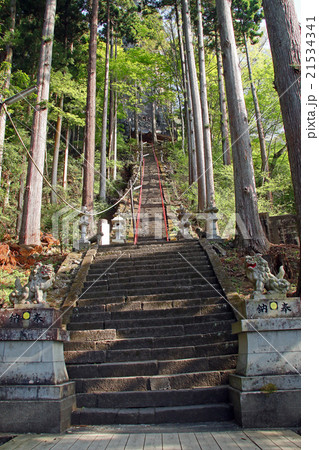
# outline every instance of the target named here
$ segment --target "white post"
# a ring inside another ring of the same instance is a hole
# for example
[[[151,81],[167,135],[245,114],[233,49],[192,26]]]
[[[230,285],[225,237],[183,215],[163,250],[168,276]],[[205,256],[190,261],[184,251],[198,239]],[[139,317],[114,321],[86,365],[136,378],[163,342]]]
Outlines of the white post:
[[[99,220],[98,231],[98,244],[102,246],[105,245],[110,245],[110,224],[109,224],[107,219],[101,219]]]

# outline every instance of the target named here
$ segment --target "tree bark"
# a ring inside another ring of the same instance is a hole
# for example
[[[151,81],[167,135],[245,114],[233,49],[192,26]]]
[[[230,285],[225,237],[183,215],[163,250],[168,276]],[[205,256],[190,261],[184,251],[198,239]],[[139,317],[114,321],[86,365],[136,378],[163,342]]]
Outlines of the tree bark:
[[[203,129],[204,145],[205,167],[206,193],[207,205],[211,204],[215,207],[215,200],[214,177],[213,172],[212,149],[212,140],[209,116],[207,92],[205,56],[202,15],[202,7],[201,0],[197,0],[197,9],[198,31],[198,46],[199,66],[200,88],[200,95],[203,124],[202,122]]]
[[[262,253],[266,252],[269,248],[269,243],[262,228],[258,213],[257,198],[248,123],[247,113],[245,105],[241,76],[235,40],[231,11],[231,0],[216,0],[217,12],[220,29],[221,43],[221,47],[223,55],[223,60],[230,125],[232,145],[235,191],[236,217],[236,223],[237,239],[241,245]]]
[[[261,156],[262,162],[262,171],[267,173],[269,177],[269,169],[268,162],[266,145],[262,120],[257,94],[255,86],[253,79],[252,70],[250,60],[248,45],[245,33],[243,33],[243,37],[244,41],[246,56],[248,72],[255,111],[256,118],[256,122],[260,145]]]
[[[96,62],[98,16],[99,0],[92,0],[92,5],[90,23],[90,35],[89,52],[88,75],[87,94],[86,115],[86,124],[85,147],[84,172],[83,180],[82,205],[86,207],[89,213],[93,213],[94,201],[94,164],[95,142],[95,130],[96,108]],[[92,232],[93,226],[93,217],[90,215],[89,233]]]
[[[114,98],[113,77],[111,73],[110,75],[110,91],[109,114],[109,132],[108,153],[108,157],[109,161],[111,160],[112,150],[113,152],[114,130]],[[113,26],[111,27],[110,46],[110,59],[113,59],[114,49],[114,48]],[[109,166],[107,171],[108,175],[108,179],[112,178],[111,177],[111,169]]]
[[[22,164],[22,171],[19,180],[19,189],[18,194],[17,211],[16,232],[17,236],[19,235],[21,228],[22,219],[23,207],[23,201],[25,185],[26,175],[26,154],[23,155]]]
[[[47,129],[46,131],[47,121],[48,109],[46,104],[49,98],[49,91],[53,41],[55,20],[56,4],[56,0],[47,0],[46,5],[39,65],[37,82],[38,86],[37,104],[33,120],[31,140],[30,152],[41,173],[43,173],[46,148]],[[24,198],[24,204],[19,243],[29,245],[40,245],[41,210],[43,178],[31,160],[29,160],[25,193]]]
[[[106,167],[107,145],[107,130],[108,108],[108,101],[109,79],[110,52],[110,0],[107,0],[107,26],[106,43],[105,66],[104,91],[103,113],[102,120],[102,129],[101,148],[100,171],[100,182],[99,197],[101,201],[106,201],[106,182],[107,172]]]
[[[218,80],[219,94],[220,110],[221,118],[220,122],[222,139],[222,147],[223,165],[231,165],[231,154],[229,142],[229,135],[228,120],[226,102],[226,96],[224,82],[224,77],[222,65],[222,59],[220,45],[220,38],[217,30],[215,35],[216,41],[216,50],[217,64]]]
[[[206,192],[205,167],[204,147],[203,128],[203,123],[200,98],[194,53],[192,38],[192,32],[191,27],[190,14],[187,0],[182,0],[182,7],[183,27],[186,47],[187,55],[188,70],[194,117],[195,140],[196,144],[197,175],[198,189],[198,207],[200,211],[205,209],[207,202]]]
[[[51,183],[54,189],[56,190],[57,186],[57,180],[58,166],[60,146],[61,137],[62,121],[62,116],[60,113],[57,118],[56,127],[55,139],[53,159],[52,168],[52,172]],[[57,201],[57,196],[55,192],[51,190],[51,203],[56,205]],[[60,110],[63,110],[63,105],[64,97],[62,93],[61,96],[59,106]]]
[[[67,127],[65,141],[65,145],[64,160],[64,164],[63,177],[62,186],[63,190],[66,190],[67,188],[67,184],[68,164],[69,147],[70,139],[70,129],[68,124]]]
[[[4,97],[9,89],[10,85],[12,61],[13,55],[13,48],[10,42],[6,47],[6,55],[5,60],[7,64],[6,70],[5,81],[3,86],[3,90],[4,96],[0,93],[0,102],[3,101]],[[6,114],[4,110],[0,108],[0,185],[1,187],[2,169],[3,158],[4,146],[5,135],[6,119]],[[9,32],[12,37],[15,29],[16,15],[16,0],[11,0],[10,9],[10,27]]]
[[[178,34],[180,53],[180,57],[181,63],[183,84],[184,106],[186,113],[187,132],[188,154],[189,178],[189,186],[197,179],[196,149],[194,126],[193,113],[191,95],[189,85],[188,73],[185,52],[184,47],[183,36],[179,14],[178,6],[176,0],[175,5],[175,9],[176,19]]]
[[[301,204],[301,80],[300,76],[301,54],[301,37],[300,28],[293,1],[287,0],[263,0],[263,6],[273,61],[275,77],[275,86],[279,96],[282,115],[285,130],[291,174],[294,191],[296,210],[300,236]]]

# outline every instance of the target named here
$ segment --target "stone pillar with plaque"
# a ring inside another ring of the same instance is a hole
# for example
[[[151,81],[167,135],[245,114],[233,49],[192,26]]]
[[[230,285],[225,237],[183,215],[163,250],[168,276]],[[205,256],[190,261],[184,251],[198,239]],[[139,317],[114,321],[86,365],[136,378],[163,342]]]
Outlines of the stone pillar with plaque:
[[[34,277],[29,279],[29,283],[23,287],[16,283],[17,288],[10,297],[14,302],[14,307],[0,310],[0,432],[25,433],[60,433],[69,427],[71,423],[71,414],[75,406],[75,383],[69,381],[64,359],[63,344],[68,338],[68,332],[62,328],[62,319],[60,311],[50,307],[45,301],[45,293],[38,282],[34,285]],[[43,273],[45,268],[40,267]]]
[[[248,275],[254,285],[255,290],[251,299],[244,300],[238,308],[237,317],[242,318],[232,325],[232,333],[238,335],[239,349],[237,366],[235,374],[230,375],[230,396],[234,409],[235,419],[244,428],[257,427],[300,427],[301,415],[301,401],[300,396],[301,372],[301,323],[300,298],[287,297],[286,292],[290,285],[283,277],[282,268],[280,276],[275,276],[270,273],[267,262],[258,255],[254,257],[247,257]]]

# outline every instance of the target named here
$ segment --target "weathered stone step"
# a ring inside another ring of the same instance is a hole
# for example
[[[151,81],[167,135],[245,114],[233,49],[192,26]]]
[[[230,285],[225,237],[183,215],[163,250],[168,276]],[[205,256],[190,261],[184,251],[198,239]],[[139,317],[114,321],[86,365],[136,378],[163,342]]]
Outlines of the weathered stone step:
[[[184,239],[177,241],[167,241],[161,242],[152,240],[148,242],[143,242],[135,244],[137,245],[131,244],[116,244],[112,243],[106,246],[99,246],[99,253],[101,252],[108,253],[117,251],[122,252],[125,248],[125,251],[132,250],[136,252],[148,248],[149,250],[158,249],[158,251],[169,249],[175,249],[179,248],[181,249],[185,249],[185,247],[195,246],[201,248],[200,242],[196,239]]]
[[[191,274],[197,275],[197,273],[194,269],[188,266],[188,267],[179,268],[153,269],[139,269],[137,273],[135,268],[126,269],[125,271],[118,271],[110,269],[110,270],[106,272],[104,276],[102,275],[104,271],[102,269],[98,272],[94,272],[90,270],[86,278],[86,281],[91,281],[95,280],[100,277],[100,279],[115,278],[119,280],[124,280],[128,279],[133,280],[140,278],[154,278],[154,276],[163,277],[167,279],[175,277],[183,276],[187,276]],[[207,265],[206,268],[202,268],[200,272],[204,277],[215,275],[211,267]]]
[[[164,375],[183,374],[199,372],[218,371],[236,369],[237,355],[228,354],[230,355],[221,355],[199,358],[191,358],[179,359],[174,361],[168,360],[154,360],[119,362],[101,363],[94,362],[86,364],[67,364],[68,374],[71,379],[84,378],[101,378],[110,377],[114,378]]]
[[[157,311],[185,307],[196,307],[219,304],[223,304],[225,301],[223,297],[209,297],[209,296],[198,298],[181,298],[175,294],[166,298],[157,301],[158,295],[132,297],[108,297],[103,300],[99,299],[98,301],[90,300],[85,300],[79,299],[77,308],[83,308],[83,311],[101,311],[100,307],[105,311],[117,312],[140,311]]]
[[[110,247],[108,252],[107,247],[99,247],[96,257],[110,259],[115,253],[118,257],[122,253],[124,257],[136,258],[145,256],[150,257],[154,256],[157,254],[161,257],[167,254],[177,255],[180,253],[186,256],[191,255],[193,251],[195,255],[200,256],[206,256],[206,253],[200,245],[200,244],[195,245],[189,244],[191,245],[169,245],[161,244],[161,248],[158,244],[154,246],[148,245],[139,246],[139,244],[133,247],[128,244],[122,247],[115,248]]]
[[[88,299],[92,298],[95,299],[122,296],[126,298],[131,297],[144,297],[145,301],[147,296],[154,295],[161,296],[165,294],[172,297],[175,294],[182,295],[191,298],[192,296],[204,295],[208,296],[215,295],[223,295],[219,284],[209,284],[203,280],[203,284],[197,284],[174,286],[173,284],[169,286],[165,287],[158,286],[156,287],[129,289],[121,289],[121,286],[115,287],[114,286],[109,290],[104,287],[84,290],[82,299]]]
[[[233,419],[233,413],[231,405],[224,403],[214,404],[171,407],[139,408],[112,409],[92,408],[83,408],[75,410],[72,414],[72,425],[94,425],[117,424],[153,424],[176,423],[188,423],[214,421],[229,421]]]
[[[155,294],[139,296],[120,296],[116,297],[110,296],[103,296],[99,298],[86,298],[81,297],[78,301],[78,306],[82,307],[89,306],[94,306],[105,305],[108,312],[109,311],[149,310],[173,308],[183,306],[194,306],[205,305],[225,301],[221,295],[217,298],[217,293],[213,288],[210,292],[202,291],[196,293],[192,292],[187,292],[164,294]],[[215,294],[215,298],[211,296]]]
[[[204,324],[208,322],[219,321],[225,321],[229,320],[233,322],[233,315],[232,310],[228,312],[218,312],[211,314],[200,315],[192,317],[188,316],[163,317],[156,318],[152,317],[148,318],[132,319],[124,319],[116,320],[111,319],[111,313],[104,313],[104,318],[101,313],[100,318],[97,318],[93,321],[71,321],[68,325],[68,330],[77,330],[84,329],[82,330],[95,329],[106,329],[113,328],[117,329],[130,328],[136,328],[140,329],[152,327],[171,326],[193,324]]]
[[[213,404],[227,402],[229,397],[228,392],[228,387],[224,386],[217,386],[210,388],[199,388],[191,390],[171,390],[149,391],[110,392],[101,392],[86,394],[77,394],[77,408],[139,408],[160,407],[185,406],[205,404]]]
[[[230,321],[216,321],[204,323],[192,324],[165,326],[136,328],[129,328],[117,329],[116,332],[117,338],[143,337],[152,336],[179,336],[189,334],[210,333],[212,332],[223,331],[231,328],[231,325],[233,321],[229,320]]]
[[[151,265],[155,262],[158,267],[163,263],[169,263],[172,267],[180,263],[187,264],[187,260],[191,265],[202,264],[208,264],[209,262],[208,258],[206,254],[191,252],[186,254],[170,253],[148,255],[148,254],[137,256],[128,257],[124,252],[122,257],[118,259],[112,256],[112,258],[102,257],[96,257],[93,264],[90,266],[93,268],[97,268],[101,266],[105,266],[106,267],[110,264],[114,262],[116,267],[124,265],[145,266]],[[181,256],[182,254],[184,258]]]
[[[100,278],[96,281],[85,282],[84,285],[83,290],[93,289],[95,293],[115,291],[127,292],[138,291],[150,291],[156,289],[157,293],[159,287],[162,293],[166,289],[174,288],[173,291],[180,287],[204,286],[209,283],[213,285],[217,288],[219,285],[216,277],[212,276],[207,277],[204,279],[195,273],[193,277],[180,277],[168,279],[164,278],[151,278],[144,280],[129,281],[119,280],[110,276],[108,280]]]
[[[212,333],[192,335],[159,337],[153,338],[153,337],[125,339],[117,339],[105,340],[101,339],[99,331],[89,331],[90,335],[88,335],[88,330],[84,331],[70,332],[70,341],[65,343],[64,346],[66,351],[84,350],[88,351],[93,350],[126,350],[142,348],[146,348],[155,349],[167,347],[178,347],[193,346],[210,345],[221,342],[228,342],[234,339],[231,330]],[[81,333],[84,333],[83,340]]]
[[[150,348],[132,348],[125,350],[114,350],[111,346],[106,348],[106,350],[87,350],[65,351],[65,360],[67,364],[93,364],[109,362],[125,362],[155,360],[171,360],[207,357],[233,354],[237,353],[238,347],[237,341],[229,341],[229,342],[183,347],[167,347],[154,349]]]
[[[204,276],[209,272],[210,274],[214,274],[214,272],[209,264],[203,264],[199,266],[193,266],[192,268],[189,264],[181,262],[180,264],[176,265],[171,265],[170,263],[166,263],[161,265],[154,264],[137,267],[133,265],[129,264],[125,266],[119,267],[116,265],[111,266],[91,267],[88,273],[88,276],[99,276],[103,274],[117,274],[121,275],[125,274],[129,275],[134,274],[138,275],[157,274],[161,275],[167,273],[172,273],[174,270],[177,273],[198,273],[198,272]]]
[[[89,287],[93,284],[96,286],[100,286],[107,283],[110,286],[120,284],[124,286],[128,284],[134,286],[138,286],[143,283],[147,285],[147,284],[151,283],[155,283],[155,285],[164,284],[170,282],[174,283],[179,282],[183,282],[187,283],[194,282],[204,279],[200,275],[193,271],[193,272],[184,273],[157,275],[157,278],[153,275],[140,275],[138,272],[134,277],[133,275],[129,276],[125,273],[121,274],[117,273],[107,273],[102,276],[93,276],[87,277],[86,281],[84,284],[85,288]],[[218,283],[217,277],[210,272],[204,278],[211,283]]]
[[[70,318],[71,322],[76,321],[83,322],[87,322],[99,320],[103,317],[103,319],[118,320],[134,320],[152,318],[161,318],[181,316],[196,316],[214,313],[225,312],[231,311],[231,307],[225,302],[223,303],[214,304],[203,306],[182,307],[176,308],[172,308],[164,310],[147,310],[127,311],[111,312],[107,313],[106,305],[100,305],[89,307],[77,307],[73,309],[73,313]]]
[[[83,376],[74,380],[76,384],[76,391],[80,393],[94,393],[102,391],[104,392],[135,391],[174,390],[199,388],[223,385],[227,384],[229,380],[229,375],[235,372],[235,369],[231,370],[200,372],[165,375],[151,376],[111,377],[89,378]]]

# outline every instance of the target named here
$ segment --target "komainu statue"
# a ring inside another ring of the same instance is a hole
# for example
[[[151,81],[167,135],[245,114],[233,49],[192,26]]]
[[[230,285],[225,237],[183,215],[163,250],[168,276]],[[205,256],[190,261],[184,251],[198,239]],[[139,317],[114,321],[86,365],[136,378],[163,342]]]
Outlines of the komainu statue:
[[[54,269],[52,265],[44,265],[41,263],[37,263],[31,272],[28,282],[25,286],[22,286],[19,278],[16,278],[15,283],[15,290],[11,293],[9,297],[11,302],[15,305],[22,304],[38,304],[43,306],[43,304],[47,305],[46,302],[46,291],[52,287],[55,277]]]
[[[285,272],[283,266],[281,266],[277,275],[276,276],[271,273],[268,263],[265,259],[263,259],[261,254],[257,254],[253,256],[246,256],[246,265],[245,272],[247,277],[252,283],[254,287],[254,291],[251,298],[256,299],[265,297],[265,295],[268,297],[285,297],[290,286],[290,284],[287,280],[283,279]],[[264,290],[267,290],[266,294],[264,294]]]

